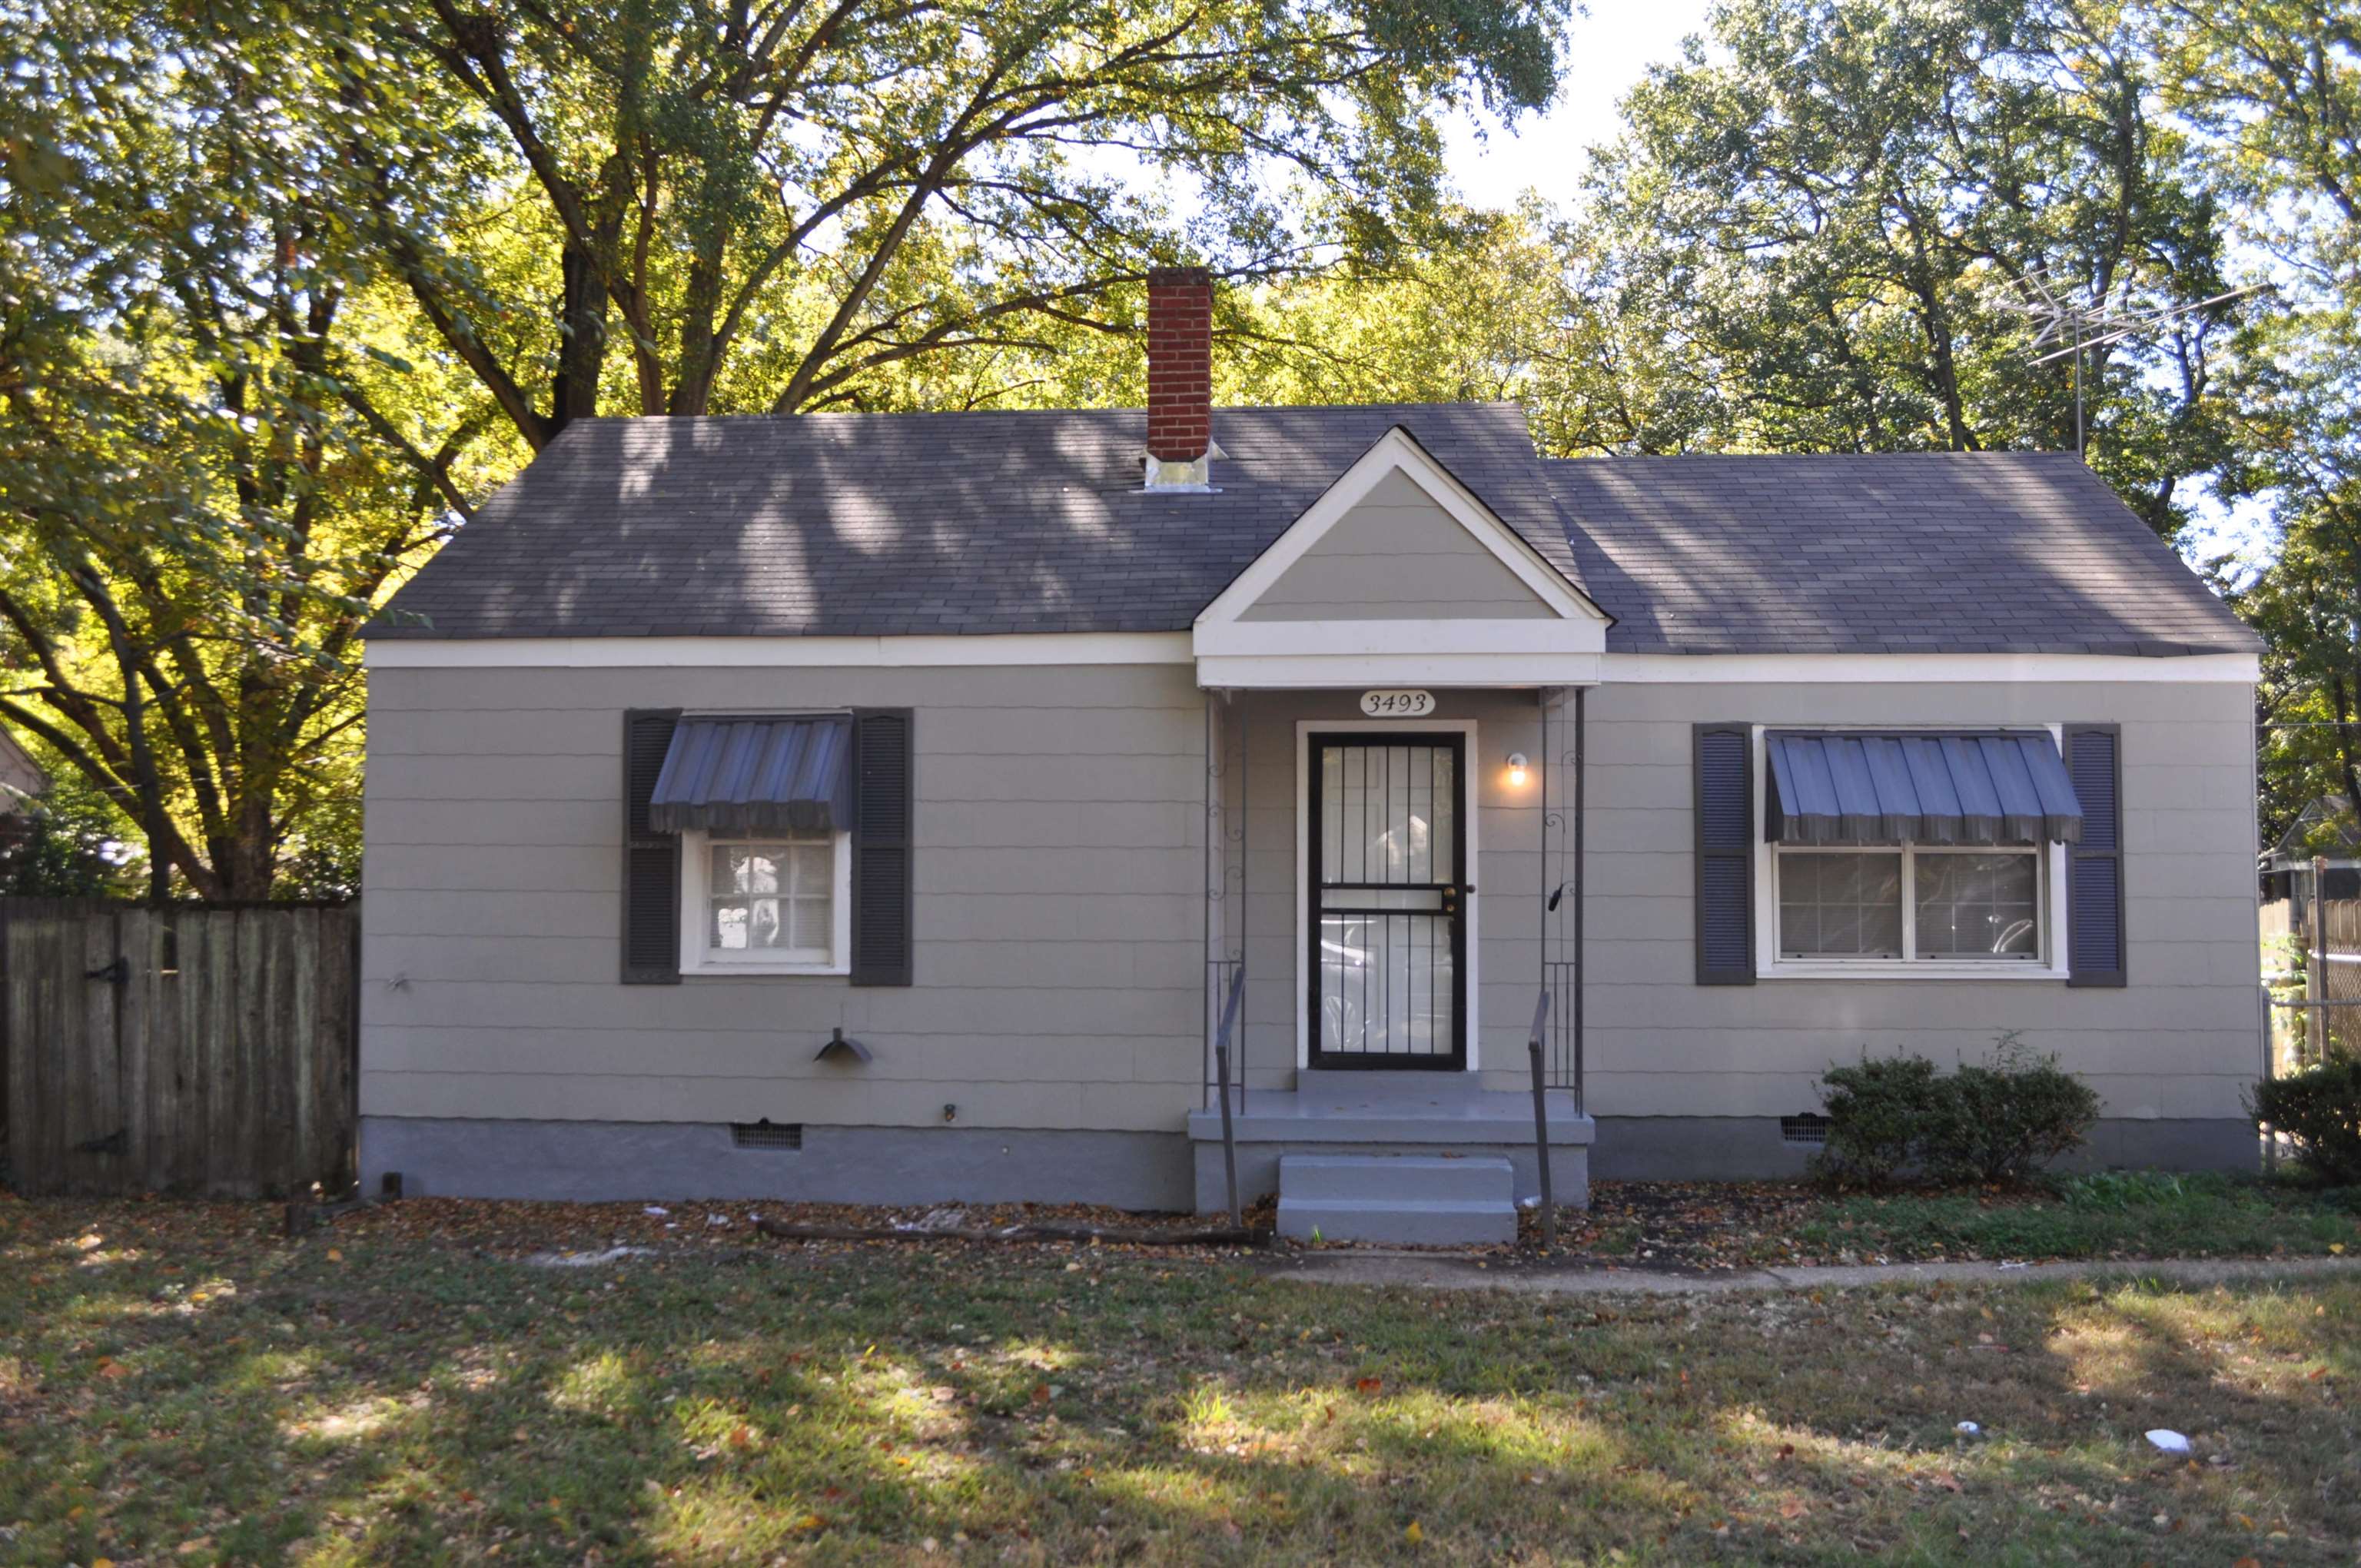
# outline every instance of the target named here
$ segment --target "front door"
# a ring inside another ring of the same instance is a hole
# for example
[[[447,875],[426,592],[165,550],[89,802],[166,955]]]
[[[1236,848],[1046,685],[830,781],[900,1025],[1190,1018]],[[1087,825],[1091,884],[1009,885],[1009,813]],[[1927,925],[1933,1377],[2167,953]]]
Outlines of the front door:
[[[1309,737],[1307,917],[1310,1061],[1313,1068],[1464,1069],[1465,982],[1466,826],[1463,818],[1464,734],[1387,729],[1369,733],[1315,733]]]

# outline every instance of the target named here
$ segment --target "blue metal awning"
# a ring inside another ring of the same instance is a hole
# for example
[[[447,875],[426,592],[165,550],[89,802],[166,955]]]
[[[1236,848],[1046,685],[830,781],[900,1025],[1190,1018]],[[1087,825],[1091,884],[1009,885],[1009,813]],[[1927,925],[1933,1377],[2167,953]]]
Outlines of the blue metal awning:
[[[2055,740],[2047,731],[1988,731],[1934,734],[1771,731],[1767,736],[1766,838],[1783,844],[2021,844],[2080,840],[2082,811]]]
[[[648,824],[660,833],[696,829],[738,835],[849,829],[851,825],[851,721],[844,716],[684,719],[676,726],[650,800]]]

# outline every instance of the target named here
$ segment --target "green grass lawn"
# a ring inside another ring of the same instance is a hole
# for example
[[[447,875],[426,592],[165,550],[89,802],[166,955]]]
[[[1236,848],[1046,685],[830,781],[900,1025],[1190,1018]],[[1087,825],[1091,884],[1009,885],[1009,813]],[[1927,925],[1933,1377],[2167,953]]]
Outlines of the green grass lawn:
[[[1901,1257],[2041,1258],[2361,1254],[2361,1215],[2353,1190],[2329,1190],[2210,1174],[2123,1172],[2063,1178],[2026,1194],[1944,1193],[1823,1200],[1794,1234],[1798,1244],[1820,1253],[1863,1249]]]
[[[1590,1212],[1565,1216],[1560,1250],[1578,1259],[1711,1267],[1888,1261],[2361,1255],[2361,1190],[2323,1189],[2294,1181],[2225,1175],[2129,1171],[2052,1178],[2019,1190],[1903,1190],[1882,1195],[1836,1195],[1802,1183],[1598,1183]]]
[[[1839,1562],[1868,1552],[1929,1563],[2348,1563],[2360,1534],[2361,1280],[2186,1293],[2139,1286],[1993,1286],[1575,1303],[1508,1294],[1424,1295],[1285,1282],[1241,1260],[1060,1248],[780,1248],[683,1212],[678,1249],[588,1270],[529,1268],[484,1239],[463,1207],[363,1217],[290,1243],[264,1206],[0,1202],[0,1560],[13,1563],[865,1561],[1080,1562]],[[2165,1425],[2197,1440],[2193,1459],[2167,1459],[2139,1436]]]

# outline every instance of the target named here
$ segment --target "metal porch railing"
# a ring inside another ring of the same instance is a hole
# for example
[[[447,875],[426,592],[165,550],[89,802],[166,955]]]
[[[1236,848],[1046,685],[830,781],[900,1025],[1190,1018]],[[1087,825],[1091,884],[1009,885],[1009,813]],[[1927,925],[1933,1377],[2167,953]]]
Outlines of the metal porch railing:
[[[1215,1081],[1220,1102],[1220,1116],[1223,1135],[1226,1205],[1232,1229],[1241,1226],[1231,1098],[1231,1047],[1242,1001],[1245,976],[1243,960],[1237,962],[1220,1016],[1213,1046]],[[1244,1112],[1244,1085],[1239,1084],[1239,1111]]]

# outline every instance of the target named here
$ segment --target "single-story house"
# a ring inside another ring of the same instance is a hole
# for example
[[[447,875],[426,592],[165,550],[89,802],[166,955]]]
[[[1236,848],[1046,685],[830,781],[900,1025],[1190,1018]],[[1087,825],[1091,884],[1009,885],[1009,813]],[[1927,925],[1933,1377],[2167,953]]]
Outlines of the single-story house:
[[[1245,1199],[1279,1190],[1287,1225],[1332,1234],[1495,1234],[1536,1184],[1535,1055],[1558,1199],[1581,1201],[1589,1177],[1758,1177],[1798,1170],[1817,1131],[1817,1074],[1868,1050],[1977,1059],[2007,1030],[2089,1079],[2105,1101],[2091,1158],[2180,1167],[2247,1166],[2256,1148],[2239,1093],[2259,1072],[2252,633],[2072,455],[2003,453],[1544,460],[1514,405],[1210,408],[1207,280],[1183,269],[1153,280],[1147,410],[581,420],[567,428],[396,597],[369,636],[360,1139],[365,1182],[433,1194],[1101,1201],[1143,1209],[1223,1208],[1228,1147]]]

